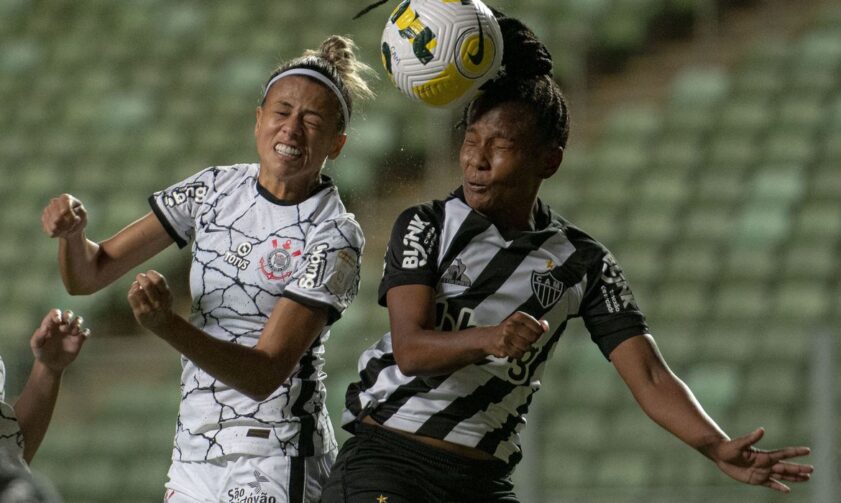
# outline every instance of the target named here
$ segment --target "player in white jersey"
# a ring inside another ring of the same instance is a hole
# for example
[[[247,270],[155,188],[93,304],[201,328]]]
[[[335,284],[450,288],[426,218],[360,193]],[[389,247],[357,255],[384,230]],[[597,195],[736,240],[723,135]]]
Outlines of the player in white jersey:
[[[554,175],[562,161],[569,125],[564,97],[552,77],[552,57],[530,30],[517,20],[499,16],[504,39],[503,74],[465,109],[465,133],[459,157],[464,183],[448,199],[411,207],[397,219],[386,255],[379,301],[388,308],[391,331],[361,355],[359,366],[360,381],[349,386],[343,423],[355,435],[343,445],[322,498],[324,503],[517,502],[509,474],[521,457],[518,435],[532,399],[539,387],[542,371],[569,319],[581,316],[600,350],[614,365],[645,412],[659,424],[713,461],[723,472],[737,480],[787,492],[785,481],[800,482],[808,480],[813,467],[784,461],[810,452],[806,447],[761,451],[752,447],[764,434],[761,429],[732,441],[706,413],[662,359],[619,265],[602,245],[555,214],[536,197],[542,181]]]
[[[165,279],[155,271],[138,274],[127,296],[137,321],[182,353],[182,397],[165,500],[172,502],[288,502],[317,501],[336,452],[335,438],[325,407],[323,358],[330,327],[357,294],[364,237],[353,215],[347,212],[332,181],[320,172],[326,160],[337,158],[345,143],[353,96],[366,97],[371,94],[360,72],[368,68],[355,58],[351,40],[333,35],[316,50],[282,65],[270,75],[256,117],[255,134],[259,163],[209,168],[150,197],[151,212],[99,245],[85,238],[86,213],[81,203],[68,194],[52,200],[41,219],[46,233],[60,239],[60,265],[63,279],[70,293],[91,293],[103,287],[174,242],[183,247],[192,241],[191,291],[193,300],[190,322],[172,312],[172,299]]]
[[[58,395],[60,384],[64,370],[75,360],[91,331],[82,327],[83,319],[72,312],[53,309],[43,319],[40,325],[30,338],[30,347],[34,356],[34,363],[27,381],[14,406],[7,403],[5,386],[6,376],[5,365],[0,357],[0,449],[7,459],[22,465],[31,462],[47,431]]]

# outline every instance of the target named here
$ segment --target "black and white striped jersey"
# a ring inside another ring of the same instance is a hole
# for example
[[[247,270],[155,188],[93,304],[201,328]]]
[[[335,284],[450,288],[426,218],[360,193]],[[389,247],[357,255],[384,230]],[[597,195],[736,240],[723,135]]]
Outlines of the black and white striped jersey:
[[[557,215],[539,200],[535,212],[536,231],[523,232],[507,241],[490,221],[471,209],[464,200],[461,188],[446,199],[409,208],[397,218],[385,257],[385,268],[379,291],[379,303],[385,306],[387,290],[396,286],[421,283],[435,289],[436,329],[444,332],[498,324],[518,310],[548,321],[550,328],[519,361],[492,357],[438,377],[409,377],[400,372],[393,356],[390,333],[364,352],[358,362],[360,381],[349,385],[342,425],[352,432],[355,420],[364,412],[383,425],[480,449],[512,465],[522,459],[518,433],[522,428],[532,396],[540,387],[542,371],[569,319],[580,316],[605,358],[625,339],[648,332],[647,326],[618,264],[605,247]]]
[[[283,296],[306,305],[327,307],[329,317],[327,326],[297,364],[290,378],[262,402],[254,401],[204,371],[182,356],[181,399],[173,458],[185,461],[207,460],[231,454],[305,456],[321,454],[337,447],[333,430],[324,405],[324,344],[329,336],[330,326],[357,295],[361,255],[364,242],[362,231],[352,214],[347,213],[334,184],[326,177],[308,198],[297,204],[280,201],[258,183],[259,164],[242,164],[209,168],[149,197],[152,209],[178,245],[183,247],[192,239],[192,263],[190,273],[192,304],[191,323],[217,339],[254,347],[277,301]]]

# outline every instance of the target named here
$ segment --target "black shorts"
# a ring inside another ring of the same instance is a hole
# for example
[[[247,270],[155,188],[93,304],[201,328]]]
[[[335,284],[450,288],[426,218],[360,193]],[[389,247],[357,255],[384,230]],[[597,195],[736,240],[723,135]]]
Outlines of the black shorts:
[[[518,503],[510,477],[511,468],[501,461],[472,460],[431,447],[384,428],[359,423],[355,426],[357,434],[344,443],[333,466],[330,477],[322,494],[322,503],[466,503]]]

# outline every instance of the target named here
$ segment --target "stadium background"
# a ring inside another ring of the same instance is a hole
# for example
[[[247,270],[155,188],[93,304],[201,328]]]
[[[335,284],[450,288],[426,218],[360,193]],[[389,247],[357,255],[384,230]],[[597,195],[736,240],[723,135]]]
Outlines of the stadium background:
[[[841,2],[820,0],[499,0],[490,3],[528,22],[554,53],[557,76],[568,94],[573,120],[572,137],[562,169],[540,193],[554,208],[607,244],[622,264],[666,358],[727,432],[740,435],[761,424],[769,431],[761,445],[810,444],[818,471],[811,484],[796,487],[788,502],[838,502],[839,323],[841,307]],[[66,376],[53,425],[32,468],[51,479],[69,503],[160,501],[178,400],[178,354],[136,327],[125,300],[129,278],[91,297],[69,297],[62,288],[55,259],[56,244],[41,233],[38,216],[51,196],[68,191],[83,199],[90,213],[89,235],[101,240],[147,211],[146,195],[207,166],[256,160],[253,137],[254,108],[267,74],[276,63],[318,43],[329,33],[351,34],[361,47],[363,59],[380,71],[377,42],[390,5],[352,22],[350,17],[369,2],[327,1],[0,0],[0,349],[9,369],[8,396],[19,393],[31,362],[27,338],[49,306],[69,307],[83,315],[95,334]],[[723,477],[709,462],[654,425],[640,411],[614,372],[575,322],[551,359],[525,437],[526,457],[516,473],[522,502],[783,502],[765,489],[744,487]],[[345,385],[354,378],[356,356],[386,330],[386,312],[374,303],[382,256],[392,220],[406,205],[444,194],[457,185],[452,113],[425,109],[401,97],[381,77],[378,98],[354,117],[348,145],[339,161],[327,168],[365,229],[368,241],[360,296],[334,330],[328,346],[328,405],[337,425]],[[148,265],[165,273],[179,294],[179,310],[187,312],[186,274],[190,253],[170,248]]]

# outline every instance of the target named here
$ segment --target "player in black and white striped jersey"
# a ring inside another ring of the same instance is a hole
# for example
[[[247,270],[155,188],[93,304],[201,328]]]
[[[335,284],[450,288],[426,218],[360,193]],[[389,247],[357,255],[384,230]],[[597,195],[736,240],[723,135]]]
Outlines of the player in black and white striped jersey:
[[[568,112],[559,88],[551,77],[551,57],[535,35],[517,20],[502,17],[498,20],[504,36],[504,72],[465,111],[466,130],[459,157],[464,184],[446,199],[408,208],[396,221],[385,259],[385,269],[380,288],[380,303],[388,307],[391,331],[361,355],[359,362],[360,381],[348,386],[343,426],[355,435],[343,445],[324,494],[323,502],[517,502],[509,474],[522,455],[518,436],[533,396],[541,386],[541,374],[570,318],[581,317],[603,355],[611,361],[647,414],[669,431],[714,461],[723,472],[742,482],[788,491],[782,481],[807,481],[812,467],[783,461],[809,452],[805,447],[765,452],[752,448],[762,435],[762,429],[732,441],[702,409],[686,386],[670,371],[660,355],[619,265],[604,246],[551,211],[537,196],[542,181],[555,174],[561,162],[568,135]]]

